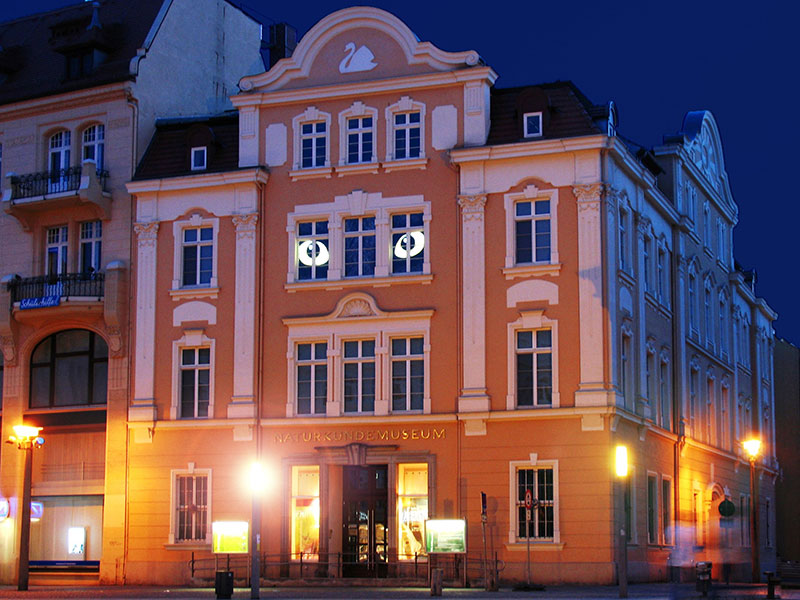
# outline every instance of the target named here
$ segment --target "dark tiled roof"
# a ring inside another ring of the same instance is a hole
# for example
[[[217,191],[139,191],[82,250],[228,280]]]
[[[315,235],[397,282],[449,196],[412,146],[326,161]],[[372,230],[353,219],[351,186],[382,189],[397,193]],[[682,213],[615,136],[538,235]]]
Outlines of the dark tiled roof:
[[[164,0],[100,0],[97,14],[100,28],[86,29],[92,21],[94,3],[84,2],[60,9],[0,24],[0,105],[32,98],[88,88],[129,79],[129,65],[138,48],[142,48]],[[67,80],[66,54],[91,47],[97,48],[106,56],[88,76]]]
[[[608,106],[593,105],[570,81],[511,88],[493,88],[491,92],[491,127],[487,144],[494,145],[531,141],[537,139],[549,139],[591,135],[607,132],[605,127],[597,124],[608,119]],[[523,115],[527,112],[542,112],[542,136],[535,138],[523,138]]]
[[[190,118],[160,119],[156,121],[156,131],[134,175],[134,180],[145,180],[214,172],[232,171],[238,169],[238,150],[239,136],[238,113],[232,112],[221,115]],[[200,171],[192,171],[190,167],[190,152],[192,147],[207,146],[207,169]]]

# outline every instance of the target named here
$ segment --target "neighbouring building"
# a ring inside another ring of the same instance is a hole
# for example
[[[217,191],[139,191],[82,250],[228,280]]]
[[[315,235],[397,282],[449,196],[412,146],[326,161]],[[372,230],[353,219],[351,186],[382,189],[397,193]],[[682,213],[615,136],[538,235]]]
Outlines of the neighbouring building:
[[[154,131],[156,116],[206,113],[231,107],[228,98],[242,75],[261,71],[261,25],[226,0],[104,0],[84,3],[0,24],[0,139],[2,210],[0,214],[0,312],[2,435],[7,440],[20,423],[43,426],[47,443],[34,457],[32,492],[38,521],[32,524],[30,554],[33,576],[52,581],[52,570],[72,572],[75,581],[123,583],[131,493],[137,486],[127,454],[127,417],[131,362],[130,304],[132,201],[125,188]],[[16,579],[20,549],[19,507],[23,484],[23,452],[4,444],[0,453],[0,494],[5,508],[0,536],[0,582],[9,583]]]
[[[402,21],[380,9],[357,7],[327,15],[304,36],[291,57],[241,81],[232,101],[237,112],[201,119],[164,119],[127,190],[133,195],[132,371],[128,405],[127,478],[123,571],[126,583],[182,583],[213,577],[212,522],[250,521],[250,496],[243,479],[254,458],[270,467],[260,545],[264,577],[412,577],[424,571],[426,518],[467,519],[467,557],[439,558],[451,578],[482,578],[482,493],[486,494],[485,551],[503,561],[503,580],[525,579],[527,543],[532,545],[537,582],[614,583],[619,529],[625,530],[630,577],[636,580],[664,580],[672,563],[691,570],[695,561],[712,560],[715,578],[749,579],[751,549],[758,546],[763,571],[775,565],[775,447],[772,310],[755,295],[753,277],[734,264],[732,232],[737,219],[716,122],[706,110],[687,113],[680,132],[649,151],[629,148],[618,136],[614,103],[594,105],[569,81],[498,90],[495,73],[476,52],[445,52],[417,38]],[[751,539],[749,465],[739,442],[753,434],[762,437],[764,450],[757,462],[759,539]],[[629,474],[618,481],[611,466],[617,445],[627,446]],[[235,562],[237,580],[246,577],[246,562]],[[535,506],[526,520],[526,495]]]
[[[777,554],[782,561],[800,562],[800,532],[795,515],[797,500],[800,495],[800,439],[797,433],[800,429],[800,348],[783,339],[776,339],[774,349],[775,406],[776,453],[780,466],[780,477],[776,485],[776,515],[779,526],[776,533],[777,543]]]

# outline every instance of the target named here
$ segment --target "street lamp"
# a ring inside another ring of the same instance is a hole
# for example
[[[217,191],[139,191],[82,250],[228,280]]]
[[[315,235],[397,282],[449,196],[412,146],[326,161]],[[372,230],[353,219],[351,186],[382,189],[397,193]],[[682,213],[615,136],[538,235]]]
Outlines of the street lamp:
[[[761,447],[761,440],[754,438],[743,441],[742,444],[748,456],[750,465],[750,483],[751,505],[750,516],[752,575],[752,581],[755,583],[760,581],[759,566],[758,514],[758,488],[756,480],[756,461],[759,455]]]
[[[267,481],[264,467],[259,461],[255,461],[251,464],[250,471],[250,478],[249,480],[252,498],[251,529],[250,549],[251,557],[251,571],[250,576],[251,592],[250,599],[260,599],[260,554],[261,504]]]
[[[13,427],[14,435],[10,437],[7,443],[16,444],[18,449],[25,451],[25,458],[23,484],[23,495],[20,516],[20,553],[18,567],[18,591],[28,591],[31,507],[32,454],[34,449],[43,445],[44,439],[38,435],[42,428],[33,426],[17,425]]]
[[[616,477],[615,483],[618,489],[622,504],[622,520],[623,526],[619,529],[618,544],[618,572],[619,598],[628,598],[627,555],[627,539],[625,509],[625,501],[623,483],[626,479],[628,475],[628,450],[626,446],[622,445],[617,445],[615,451],[615,462],[614,469]]]

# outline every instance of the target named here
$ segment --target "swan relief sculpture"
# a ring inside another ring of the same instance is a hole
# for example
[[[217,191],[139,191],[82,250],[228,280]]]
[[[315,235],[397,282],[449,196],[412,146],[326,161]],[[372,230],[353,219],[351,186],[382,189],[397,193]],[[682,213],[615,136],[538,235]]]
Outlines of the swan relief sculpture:
[[[339,67],[340,73],[352,73],[373,70],[378,65],[374,61],[374,55],[367,47],[363,45],[356,50],[356,45],[352,42],[348,42],[345,47],[345,58],[340,62]]]

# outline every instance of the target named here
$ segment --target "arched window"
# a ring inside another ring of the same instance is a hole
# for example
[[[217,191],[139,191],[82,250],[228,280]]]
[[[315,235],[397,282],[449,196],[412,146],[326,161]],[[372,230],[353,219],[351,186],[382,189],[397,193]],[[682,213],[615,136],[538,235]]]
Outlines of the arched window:
[[[103,170],[104,158],[104,125],[98,124],[88,127],[83,131],[82,140],[82,160],[91,160],[95,161],[97,171]]]
[[[108,370],[108,348],[106,342],[98,335],[87,330],[73,329],[59,332],[43,340],[34,350],[30,365],[30,408],[42,408],[83,405],[106,405]]]

